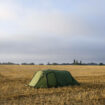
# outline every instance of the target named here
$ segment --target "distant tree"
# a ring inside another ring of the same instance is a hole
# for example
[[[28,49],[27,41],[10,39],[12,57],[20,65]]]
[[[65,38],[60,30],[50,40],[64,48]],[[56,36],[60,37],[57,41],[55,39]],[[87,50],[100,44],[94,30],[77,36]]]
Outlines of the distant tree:
[[[21,65],[29,65],[26,63],[21,63]]]
[[[69,63],[63,63],[60,65],[72,65]]]
[[[74,58],[73,64],[76,64],[76,60]]]
[[[52,65],[60,65],[57,63],[52,63]]]
[[[36,65],[33,63],[29,63],[29,65]]]
[[[9,65],[15,65],[15,63],[9,62],[5,63],[2,64],[6,65],[4,64]]]
[[[75,62],[76,66],[77,65],[79,64],[77,59]]]
[[[47,65],[51,65],[48,61]]]
[[[87,65],[97,65],[97,63],[91,62],[92,63],[87,63]]]
[[[80,61],[80,65],[82,65],[82,61]]]
[[[38,64],[41,65],[45,65],[42,63]]]
[[[73,64],[75,65],[79,65],[81,63],[77,62],[79,61],[74,59]]]
[[[105,65],[103,63],[99,63],[99,65]]]
[[[36,65],[33,63],[21,63],[21,65]]]

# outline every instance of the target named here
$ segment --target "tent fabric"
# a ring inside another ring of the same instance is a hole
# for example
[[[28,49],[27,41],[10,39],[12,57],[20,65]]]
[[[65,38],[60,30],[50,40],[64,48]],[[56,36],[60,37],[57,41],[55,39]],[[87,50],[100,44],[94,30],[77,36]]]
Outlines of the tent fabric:
[[[58,87],[64,86],[75,85],[79,85],[79,84],[72,76],[68,71],[64,71],[63,69],[63,71],[57,70],[41,70],[43,71],[39,71],[35,72],[35,73],[30,83],[29,82],[29,86],[37,88],[43,88]]]

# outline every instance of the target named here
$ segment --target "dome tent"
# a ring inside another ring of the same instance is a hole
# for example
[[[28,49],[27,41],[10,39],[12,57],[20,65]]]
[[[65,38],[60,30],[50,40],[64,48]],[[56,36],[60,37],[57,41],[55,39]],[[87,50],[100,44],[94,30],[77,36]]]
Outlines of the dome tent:
[[[44,88],[59,87],[64,86],[75,85],[79,85],[79,84],[72,76],[68,71],[64,71],[54,70],[41,70],[43,71],[39,71],[35,72],[35,73],[30,83],[29,82],[29,86],[37,88]]]

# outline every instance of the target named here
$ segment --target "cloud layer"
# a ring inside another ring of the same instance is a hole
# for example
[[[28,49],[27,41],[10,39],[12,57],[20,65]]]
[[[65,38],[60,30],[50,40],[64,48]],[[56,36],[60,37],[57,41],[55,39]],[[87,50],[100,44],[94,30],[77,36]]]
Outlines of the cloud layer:
[[[40,61],[46,62],[50,61],[65,62],[71,62],[74,58],[83,60],[87,62],[89,61],[104,62],[105,62],[105,58],[104,54],[105,52],[104,48],[105,44],[104,38],[105,40],[105,9],[104,4],[105,6],[105,1],[103,0],[95,0],[89,1],[91,0],[85,1],[81,0],[79,1],[65,0],[67,1],[62,0],[58,1],[46,0],[45,1],[41,0],[37,1],[31,0],[30,1],[26,0],[27,1],[21,0],[0,0],[0,57],[2,61],[11,61],[20,62],[24,61],[29,62],[33,61],[34,62],[42,62]]]

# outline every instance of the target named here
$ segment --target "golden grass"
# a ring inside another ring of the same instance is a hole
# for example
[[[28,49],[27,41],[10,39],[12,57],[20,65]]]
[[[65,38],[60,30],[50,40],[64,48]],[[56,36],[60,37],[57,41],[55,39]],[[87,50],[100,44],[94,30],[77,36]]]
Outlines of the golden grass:
[[[48,65],[50,66],[40,65],[41,66],[35,65],[31,66],[25,65],[27,66],[21,65],[12,65],[14,66],[8,65],[0,65],[0,105],[105,105],[105,66],[62,66],[54,66]],[[79,86],[73,86],[56,88],[42,89],[36,89],[25,86],[25,84],[28,84],[30,80],[31,80],[33,75],[36,70],[42,70],[44,69],[48,69],[67,70],[71,72],[71,74],[82,84]]]

